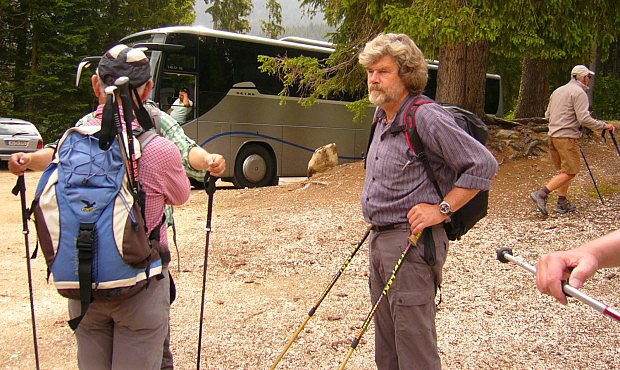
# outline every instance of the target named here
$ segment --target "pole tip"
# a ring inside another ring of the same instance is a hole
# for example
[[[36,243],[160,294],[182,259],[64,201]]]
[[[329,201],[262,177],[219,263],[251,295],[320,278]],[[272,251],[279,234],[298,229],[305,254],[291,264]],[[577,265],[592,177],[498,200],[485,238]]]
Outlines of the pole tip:
[[[509,260],[505,258],[505,254],[509,254],[512,255],[512,249],[507,247],[502,247],[496,251],[498,260],[503,263],[507,263],[510,261]]]

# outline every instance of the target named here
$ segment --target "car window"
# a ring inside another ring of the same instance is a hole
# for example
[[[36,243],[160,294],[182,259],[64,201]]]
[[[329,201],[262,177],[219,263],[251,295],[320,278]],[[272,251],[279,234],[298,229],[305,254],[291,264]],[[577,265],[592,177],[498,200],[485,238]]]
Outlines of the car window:
[[[8,124],[2,123],[0,126],[0,135],[16,135],[14,136],[23,135],[37,135],[38,132],[35,126],[30,124],[19,124],[14,123]]]

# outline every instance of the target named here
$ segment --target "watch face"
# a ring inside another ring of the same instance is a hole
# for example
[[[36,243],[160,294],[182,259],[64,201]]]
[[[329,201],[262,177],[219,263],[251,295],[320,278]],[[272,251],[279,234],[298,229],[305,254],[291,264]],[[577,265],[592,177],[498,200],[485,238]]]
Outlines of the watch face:
[[[451,208],[449,204],[445,202],[441,202],[443,203],[440,203],[439,208],[440,212],[447,215],[451,213]]]

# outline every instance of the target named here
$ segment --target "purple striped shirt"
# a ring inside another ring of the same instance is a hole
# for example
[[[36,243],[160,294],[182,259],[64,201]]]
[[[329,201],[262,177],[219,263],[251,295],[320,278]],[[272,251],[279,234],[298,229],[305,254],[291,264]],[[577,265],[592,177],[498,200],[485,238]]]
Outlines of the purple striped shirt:
[[[366,176],[361,201],[364,218],[370,224],[380,226],[395,223],[407,223],[407,212],[415,205],[421,203],[438,204],[441,200],[427,176],[422,163],[407,144],[404,131],[400,131],[394,135],[390,131],[393,125],[402,126],[404,110],[413,97],[404,102],[394,120],[386,123],[386,115],[382,109],[378,109],[376,115],[378,122],[366,161]],[[424,144],[429,161],[444,195],[455,186],[468,189],[488,190],[498,167],[498,163],[488,149],[458,127],[451,114],[435,103],[430,103],[419,106],[416,115],[416,125],[419,136]]]

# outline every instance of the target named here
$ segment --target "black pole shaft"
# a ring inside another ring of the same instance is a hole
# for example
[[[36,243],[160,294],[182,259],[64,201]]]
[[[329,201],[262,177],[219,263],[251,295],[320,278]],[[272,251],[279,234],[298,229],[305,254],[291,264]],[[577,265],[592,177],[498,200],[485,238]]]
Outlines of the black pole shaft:
[[[619,147],[616,139],[615,136],[612,131],[609,131],[610,136],[612,139],[612,141],[617,151],[619,156],[620,156],[620,149]]]
[[[14,192],[15,195],[15,189],[20,193],[22,217],[23,231],[25,241],[26,257],[29,291],[30,306],[32,327],[33,341],[36,369],[39,370],[40,366],[37,337],[35,312],[34,305],[31,265],[30,260],[30,252],[28,236],[29,235],[27,207],[26,206],[26,189],[24,175],[18,176],[18,177]]]
[[[580,142],[579,147],[580,151],[585,164],[588,170],[590,176],[598,195],[602,205],[604,205],[604,201],[598,187],[590,167],[588,163],[584,152],[581,144]]]
[[[212,213],[213,207],[213,197],[216,189],[215,184],[217,177],[207,174],[204,181],[206,191],[208,195],[208,203],[206,227],[206,234],[205,249],[203,265],[203,278],[202,283],[201,304],[199,324],[198,346],[197,351],[197,365],[196,370],[200,369],[202,341],[204,310],[206,289],[208,258],[211,228]]]

